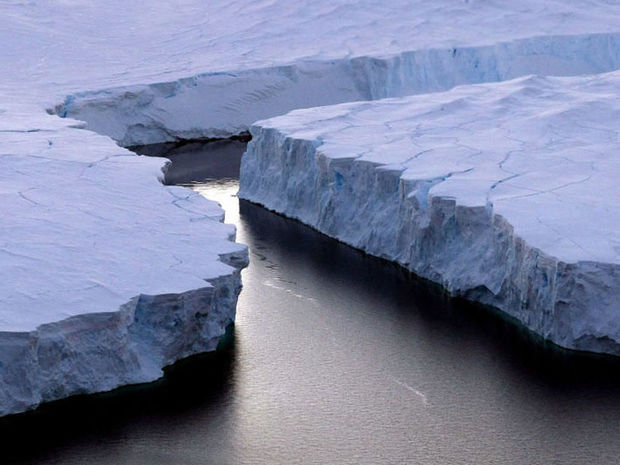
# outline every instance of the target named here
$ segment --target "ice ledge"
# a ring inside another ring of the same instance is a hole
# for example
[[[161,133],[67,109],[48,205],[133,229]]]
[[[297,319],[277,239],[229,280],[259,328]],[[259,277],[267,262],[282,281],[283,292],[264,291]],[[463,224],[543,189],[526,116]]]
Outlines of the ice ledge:
[[[620,72],[586,78],[553,78],[529,77],[503,83],[462,87],[443,93],[295,111],[281,117],[259,122],[252,128],[253,138],[242,160],[240,197],[304,222],[329,235],[369,253],[397,262],[418,274],[441,284],[452,294],[499,308],[537,333],[563,347],[620,355],[620,209],[617,204],[620,164],[615,156],[620,135],[615,125],[620,109],[616,96],[620,83]]]
[[[247,247],[234,243],[235,226],[223,224],[223,210],[216,204],[185,188],[162,185],[164,159],[141,157],[119,147],[110,139],[79,128],[81,123],[39,113],[19,104],[3,106],[0,124],[0,188],[0,258],[1,262],[0,297],[0,415],[17,413],[69,395],[105,391],[122,385],[151,381],[161,376],[163,367],[189,355],[214,349],[227,326],[234,320],[237,297],[240,290],[240,271],[247,263]]]
[[[0,332],[0,416],[22,412],[34,408],[41,403],[61,399],[72,395],[102,392],[126,385],[153,381],[163,376],[162,368],[190,355],[215,350],[226,329],[234,320],[237,297],[241,287],[239,270],[211,282],[211,286],[182,293],[152,296],[139,295],[115,312],[78,315],[59,322],[41,325],[37,330],[28,333]]]
[[[593,74],[620,69],[620,33],[594,33],[576,35],[552,35],[505,41],[490,45],[416,49],[385,55],[379,54],[331,59],[297,59],[288,65],[242,69],[231,69],[227,72],[206,72],[168,82],[128,86],[75,93],[49,111],[61,116],[86,121],[89,129],[110,136],[123,146],[189,139],[226,137],[244,132],[254,121],[279,115],[295,109],[448,90],[456,85],[502,81],[530,74],[563,76]]]

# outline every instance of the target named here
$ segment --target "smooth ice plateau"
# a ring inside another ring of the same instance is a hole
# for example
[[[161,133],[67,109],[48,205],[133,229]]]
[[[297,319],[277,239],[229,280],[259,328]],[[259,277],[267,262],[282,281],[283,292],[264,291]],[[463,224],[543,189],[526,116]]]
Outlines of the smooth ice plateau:
[[[412,235],[442,198],[475,233],[492,237],[500,226],[521,245],[524,256],[538,255],[536,276],[481,266],[499,258],[495,249],[485,255],[481,241],[455,234],[440,263],[424,264],[387,244],[384,251],[357,244],[378,255],[390,257],[446,285],[451,291],[507,309],[510,302],[520,305],[524,288],[534,293],[516,316],[541,334],[569,347],[617,353],[618,318],[612,302],[596,307],[617,290],[614,241],[618,242],[613,186],[605,184],[616,167],[610,154],[619,133],[611,126],[618,86],[616,74],[572,80],[533,78],[510,83],[446,91],[457,85],[504,81],[526,75],[569,76],[609,72],[620,68],[620,5],[602,1],[539,1],[505,2],[396,0],[391,2],[328,0],[310,2],[194,0],[150,3],[114,0],[105,2],[65,1],[0,3],[0,64],[0,258],[0,414],[20,412],[50,400],[158,378],[162,367],[193,353],[211,349],[234,316],[240,269],[247,262],[247,249],[233,242],[234,228],[223,224],[220,208],[185,189],[161,185],[163,160],[138,157],[118,146],[235,135],[248,130],[254,121],[281,115],[293,109],[427,93],[424,97],[314,110],[277,120],[282,127],[256,125],[256,139],[244,162],[242,194],[273,208],[305,192],[316,173],[309,153],[324,151],[325,160],[338,159],[349,170],[316,185],[311,197],[330,197],[335,189],[361,189],[369,195],[372,185],[356,185],[351,176],[363,175],[370,182],[378,172],[390,190],[398,183],[407,201],[385,195],[355,201],[394,199],[384,215],[400,206],[420,213],[408,227]],[[398,166],[424,109],[445,115],[430,120],[440,125],[421,134],[419,144],[444,155],[419,157],[431,164],[409,179]],[[291,178],[281,199],[258,197],[261,188],[253,174],[277,165],[280,156],[293,157],[298,165],[285,167]],[[545,282],[563,297],[552,263],[577,280],[570,303],[536,286]],[[540,227],[525,210],[555,196],[560,199],[540,217],[552,227]],[[381,234],[394,234],[401,219],[385,216],[385,226],[364,229],[378,236],[367,244],[382,243]],[[468,132],[474,129],[498,140],[497,154],[474,155],[486,145]],[[348,137],[364,142],[372,170],[358,160],[360,145],[344,149]],[[309,214],[315,206],[295,200],[286,212],[298,218]],[[448,264],[465,243],[471,245],[470,263]],[[551,231],[569,210],[578,221],[555,234]],[[376,139],[366,140],[357,114],[373,115],[367,123]],[[520,201],[510,189],[549,191]],[[535,114],[534,107],[573,115],[568,117]],[[573,98],[582,86],[595,103]],[[587,301],[599,310],[595,314],[572,304]],[[587,187],[597,201],[594,208],[583,200]],[[501,279],[534,281],[506,288]],[[473,108],[478,121],[464,122],[467,107]],[[334,224],[343,224],[348,215],[333,211]],[[307,121],[305,137],[291,122]],[[352,117],[351,129],[331,130]],[[317,121],[331,113],[334,121],[323,126]],[[600,112],[610,117],[607,121],[591,121]],[[332,143],[316,139],[323,131]],[[561,108],[548,109],[553,101],[561,101]],[[293,156],[285,144],[300,148]],[[443,111],[433,99],[446,100]],[[265,168],[251,161],[259,155]],[[411,185],[422,178],[424,187]]]

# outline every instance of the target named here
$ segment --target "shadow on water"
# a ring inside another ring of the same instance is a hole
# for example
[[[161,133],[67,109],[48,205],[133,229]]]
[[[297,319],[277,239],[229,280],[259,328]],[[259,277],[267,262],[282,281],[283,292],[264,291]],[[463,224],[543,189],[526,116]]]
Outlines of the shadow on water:
[[[564,390],[606,384],[620,392],[620,359],[616,357],[567,350],[545,340],[497,310],[449,296],[440,286],[417,276],[405,269],[388,261],[368,255],[330,238],[295,220],[289,219],[247,201],[239,200],[240,217],[254,243],[277,253],[282,261],[305,264],[313,269],[313,273],[324,276],[326,280],[336,280],[353,293],[366,293],[370,287],[377,298],[389,303],[392,309],[402,312],[405,322],[408,316],[426,325],[430,331],[438,331],[440,336],[455,340],[464,338],[485,342],[491,352],[527,377],[551,388],[560,387]]]
[[[0,418],[1,463],[41,463],[59,455],[65,450],[70,450],[75,444],[110,442],[129,424],[134,428],[154,423],[163,429],[173,425],[190,412],[198,412],[205,421],[210,416],[215,416],[227,405],[234,381],[235,347],[234,326],[230,325],[216,352],[194,355],[165,368],[163,378],[152,383],[123,387],[110,392],[92,395],[81,395],[43,405],[31,412]]]
[[[178,143],[164,143],[130,148],[138,154],[153,156],[166,157],[173,161],[166,173],[165,183],[169,185],[184,184],[195,182],[203,182],[210,179],[239,178],[239,170],[240,156],[245,150],[248,138],[243,136],[235,139],[205,141],[189,141]]]

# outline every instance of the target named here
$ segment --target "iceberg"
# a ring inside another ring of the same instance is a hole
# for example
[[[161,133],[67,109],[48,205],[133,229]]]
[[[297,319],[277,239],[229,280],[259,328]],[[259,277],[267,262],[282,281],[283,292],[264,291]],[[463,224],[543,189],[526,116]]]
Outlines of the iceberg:
[[[564,76],[606,72],[620,68],[620,33],[602,33],[578,35],[545,36],[478,46],[456,46],[440,49],[409,50],[389,55],[345,57],[331,60],[306,59],[286,65],[222,73],[200,73],[188,78],[169,82],[130,86],[71,94],[49,111],[62,116],[87,121],[90,129],[113,138],[123,146],[142,145],[156,142],[203,138],[221,138],[246,132],[253,121],[286,113],[291,110],[354,101],[369,100],[448,90],[456,85],[500,81],[531,74]]]
[[[162,368],[186,356],[215,349],[227,326],[233,322],[240,285],[240,269],[247,264],[247,247],[234,243],[235,227],[222,223],[224,214],[218,205],[187,189],[161,184],[167,159],[141,157],[115,145],[110,138],[80,129],[75,121],[39,113],[20,114],[5,106],[0,121],[0,277],[0,415],[20,412],[69,395],[106,391],[122,385],[152,381],[162,376]]]
[[[192,353],[212,349],[225,326],[233,320],[240,270],[247,262],[247,249],[233,242],[235,229],[223,224],[220,208],[185,189],[161,184],[164,160],[137,156],[120,147],[197,138],[225,137],[247,131],[253,122],[293,110],[356,101],[381,101],[385,98],[446,91],[457,85],[503,81],[531,74],[569,76],[609,72],[620,68],[620,6],[600,0],[503,2],[395,0],[386,5],[371,0],[320,0],[313,2],[186,1],[150,3],[114,0],[105,3],[77,1],[0,3],[0,57],[0,219],[0,415],[19,412],[50,400],[158,378],[163,366]],[[557,252],[555,246],[584,240],[571,225],[557,245],[546,243],[555,235],[536,232],[528,217],[515,222],[527,200],[502,200],[520,181],[506,182],[498,163],[488,177],[498,183],[486,204],[482,187],[467,194],[465,174],[459,174],[468,147],[450,148],[420,175],[426,181],[414,188],[418,174],[408,171],[411,181],[384,159],[379,170],[360,170],[359,147],[348,142],[365,140],[364,130],[346,129],[330,148],[306,129],[308,138],[287,139],[298,154],[279,173],[276,162],[262,160],[269,143],[282,154],[289,151],[277,142],[287,131],[260,125],[253,128],[256,138],[244,164],[243,194],[268,204],[252,175],[292,176],[284,197],[296,197],[300,212],[315,209],[304,193],[310,179],[321,179],[310,154],[324,149],[343,169],[312,195],[328,195],[332,187],[346,192],[353,184],[349,176],[381,174],[379,185],[389,191],[396,183],[415,193],[420,211],[433,212],[452,198],[438,195],[448,186],[454,194],[461,179],[458,202],[472,202],[472,231],[483,231],[476,221],[490,218],[516,230],[526,253],[538,250],[552,262],[566,264],[565,278],[583,279],[569,302],[585,302],[594,286],[610,285],[595,299],[607,299],[617,287],[609,271],[617,265],[608,256],[610,243],[584,247],[589,252]],[[610,353],[617,342],[607,305],[595,316],[555,305],[584,327],[554,328],[570,319],[527,313],[543,322],[530,324],[564,344],[595,350],[609,336]],[[503,308],[519,299],[525,282],[501,292],[499,276],[478,282],[466,272],[446,271],[440,263],[427,271],[400,256],[395,259],[443,283],[450,289]],[[614,215],[575,201],[575,216],[582,215],[580,230],[613,240]],[[570,166],[557,176],[568,184],[561,192],[591,186],[601,199],[613,188],[579,178],[587,164]],[[616,132],[572,125],[572,139],[607,140]],[[403,122],[409,121],[409,105],[427,105],[452,93],[403,100]],[[350,106],[309,110],[307,114],[346,120]],[[458,105],[471,105],[483,85],[462,101],[451,101],[444,114],[463,115]],[[363,145],[370,151],[385,134],[394,150],[406,143],[388,131]],[[437,126],[437,138],[447,144],[462,132]],[[549,229],[557,226],[553,215],[566,216],[565,206],[548,212]],[[398,129],[401,120],[380,110],[381,118]],[[550,294],[531,290],[539,309]],[[395,256],[397,248],[367,250],[383,256]],[[596,108],[581,101],[575,107],[594,115]],[[390,213],[397,204],[388,203],[382,217],[396,222]],[[479,107],[478,117],[504,110]],[[553,148],[555,125],[543,139]],[[507,171],[519,157],[517,152],[502,165]],[[543,85],[523,84],[526,96]],[[408,199],[401,207],[411,210],[412,215],[415,201]],[[615,96],[609,74],[604,87]],[[346,220],[333,210],[333,224]],[[252,166],[256,153],[261,153],[260,166]],[[551,87],[574,81],[547,81]],[[514,112],[523,110],[506,97]],[[601,173],[609,167],[592,161]],[[507,304],[493,300],[492,295],[501,295]],[[423,145],[435,136],[425,132]],[[591,218],[599,227],[584,227]],[[380,231],[370,224],[362,231]],[[279,123],[301,117],[295,113]],[[481,166],[471,172],[483,176]],[[383,232],[398,231],[394,224]]]
[[[451,294],[498,308],[548,340],[566,348],[620,355],[620,209],[617,204],[620,167],[617,157],[619,104],[620,72],[587,77],[559,78],[531,76],[501,83],[457,87],[447,92],[294,111],[286,115],[255,123],[251,130],[253,138],[242,160],[239,196],[305,223],[330,236],[373,255],[383,257],[445,287]]]
[[[85,2],[59,2],[52,7],[45,2],[6,2],[0,5],[0,16],[5,19],[0,34],[2,63],[15,63],[5,68],[0,80],[0,90],[14,101],[36,102],[52,113],[88,122],[88,129],[110,136],[124,147],[184,139],[224,137],[246,131],[253,122],[300,108],[448,90],[455,85],[506,80],[526,75],[576,75],[606,72],[620,68],[620,5],[600,0],[493,2],[440,0],[430,3],[420,0],[394,0],[385,5],[369,0],[319,0],[312,2],[251,2],[246,0],[201,2],[197,0],[150,5],[146,13],[142,2],[111,0],[104,6]]]

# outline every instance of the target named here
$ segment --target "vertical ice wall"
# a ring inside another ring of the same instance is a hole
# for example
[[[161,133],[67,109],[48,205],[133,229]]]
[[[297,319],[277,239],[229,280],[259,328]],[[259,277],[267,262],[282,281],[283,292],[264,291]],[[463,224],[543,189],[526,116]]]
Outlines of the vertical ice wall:
[[[445,287],[452,294],[499,308],[545,338],[567,348],[620,355],[620,253],[619,248],[620,210],[615,202],[620,165],[616,159],[618,100],[608,98],[618,89],[619,72],[592,78],[529,78],[489,85],[460,87],[446,93],[308,109],[256,123],[252,128],[253,138],[242,160],[239,196],[307,224],[328,235],[371,254],[397,262],[408,269]]]
[[[128,146],[183,139],[227,137],[247,131],[252,122],[285,113],[293,109],[313,107],[352,101],[368,100],[447,90],[457,85],[501,81],[530,74],[567,76],[606,72],[620,68],[620,34],[590,34],[570,36],[543,36],[486,46],[406,51],[386,57],[363,56],[322,61],[302,61],[286,66],[201,74],[169,82],[117,88],[73,94],[52,111],[60,115],[86,121],[90,130],[108,135],[124,146]]]

